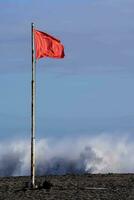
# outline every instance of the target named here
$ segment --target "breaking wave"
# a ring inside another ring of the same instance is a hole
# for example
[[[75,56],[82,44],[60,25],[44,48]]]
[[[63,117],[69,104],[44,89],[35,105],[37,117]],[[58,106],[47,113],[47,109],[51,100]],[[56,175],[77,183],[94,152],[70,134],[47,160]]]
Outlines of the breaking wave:
[[[75,138],[65,138],[60,140],[54,139],[41,139],[36,142],[36,175],[53,174],[80,173],[117,173],[123,173],[134,172],[134,158],[133,154],[134,150],[134,142],[132,142],[131,138],[126,134],[121,137],[115,135],[109,134],[102,134],[92,137],[86,136]],[[0,176],[11,176],[30,175],[30,142],[25,140],[18,140],[10,142],[0,142]]]

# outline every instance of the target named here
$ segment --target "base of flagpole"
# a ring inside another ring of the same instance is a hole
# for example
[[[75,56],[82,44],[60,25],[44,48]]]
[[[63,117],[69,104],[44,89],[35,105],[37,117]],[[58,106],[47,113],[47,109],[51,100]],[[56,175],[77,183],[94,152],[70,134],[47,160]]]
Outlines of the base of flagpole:
[[[53,184],[49,181],[45,181],[41,183],[40,181],[39,183],[34,185],[32,184],[30,183],[32,182],[26,182],[25,185],[25,189],[36,190],[44,189],[48,191],[53,187]]]
[[[39,188],[37,184],[34,185],[30,182],[25,182],[25,189],[38,189]]]

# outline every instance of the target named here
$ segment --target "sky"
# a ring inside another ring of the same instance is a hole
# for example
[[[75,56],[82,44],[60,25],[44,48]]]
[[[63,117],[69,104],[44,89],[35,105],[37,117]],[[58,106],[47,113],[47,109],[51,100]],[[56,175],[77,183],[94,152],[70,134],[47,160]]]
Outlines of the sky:
[[[134,15],[134,0],[85,0],[81,1],[61,0],[54,1],[46,0],[25,0],[21,1],[15,0],[0,0],[0,17],[1,21],[0,36],[0,135],[1,141],[6,140],[10,141],[14,138],[25,139],[30,138],[31,120],[31,26],[31,22],[34,22],[37,29],[44,31],[60,39],[65,47],[65,58],[61,60],[51,59],[41,59],[37,62],[36,75],[37,86],[36,95],[36,136],[38,141],[41,138],[54,138],[58,141],[64,138],[92,137],[96,138],[103,133],[108,137],[122,137],[122,135],[129,135],[130,139],[134,139],[133,135],[134,127],[134,42],[134,27],[133,23]]]
[[[134,84],[134,72],[133,68],[134,62],[134,28],[133,23],[134,11],[134,2],[131,0],[107,0],[73,1],[59,0],[55,2],[46,0],[42,1],[28,0],[30,1],[5,0],[0,0],[0,7],[1,28],[0,35],[0,89],[1,93],[0,104],[0,122],[1,120],[0,132],[1,138],[26,137],[30,134],[30,114],[31,92],[30,88],[31,74],[31,28],[30,23],[34,22],[37,29],[48,32],[61,40],[65,47],[65,59],[61,60],[49,59],[42,59],[37,62],[37,116],[37,137],[52,136],[56,137],[69,135],[94,134],[101,132],[129,132],[133,132],[134,108],[133,104],[134,100],[133,86]]]

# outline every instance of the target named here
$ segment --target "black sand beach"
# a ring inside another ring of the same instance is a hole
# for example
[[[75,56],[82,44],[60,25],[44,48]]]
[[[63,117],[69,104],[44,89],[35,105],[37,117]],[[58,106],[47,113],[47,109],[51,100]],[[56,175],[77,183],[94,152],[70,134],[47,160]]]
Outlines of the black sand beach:
[[[30,199],[35,200],[39,199],[40,200],[75,200],[75,199],[79,200],[83,199],[84,200],[134,200],[134,174],[99,174],[95,175],[87,174],[82,175],[77,175],[47,176],[37,177],[36,181],[39,187],[38,189],[31,190],[28,186],[29,180],[30,182],[30,177],[8,177],[0,178],[0,200],[26,200]],[[43,185],[44,181],[52,182],[52,185],[50,189],[44,189]]]

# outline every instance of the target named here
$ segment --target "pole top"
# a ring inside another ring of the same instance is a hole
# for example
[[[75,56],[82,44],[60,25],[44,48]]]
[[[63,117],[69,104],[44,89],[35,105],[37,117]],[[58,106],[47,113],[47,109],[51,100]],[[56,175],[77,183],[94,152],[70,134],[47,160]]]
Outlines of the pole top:
[[[32,22],[31,21],[31,26],[34,27],[34,23]]]

